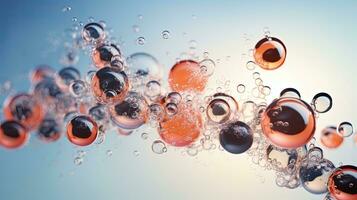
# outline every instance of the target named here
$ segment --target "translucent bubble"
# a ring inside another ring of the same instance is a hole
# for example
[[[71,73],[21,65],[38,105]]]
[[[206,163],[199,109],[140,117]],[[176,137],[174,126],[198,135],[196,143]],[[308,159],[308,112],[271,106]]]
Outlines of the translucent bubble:
[[[78,166],[82,164],[84,160],[82,157],[75,157],[74,162],[74,164]]]
[[[353,200],[357,199],[357,166],[345,165],[337,168],[331,175],[328,181],[328,189],[332,197],[338,200]]]
[[[71,11],[72,8],[69,6],[63,6],[62,8],[62,12],[67,12]]]
[[[335,148],[339,147],[342,143],[344,139],[342,135],[341,134],[337,132],[337,128],[333,126],[328,126],[321,131],[321,135],[320,140],[323,145],[328,148]]]
[[[253,79],[257,79],[260,78],[260,73],[259,72],[255,72],[251,75],[253,75]]]
[[[304,145],[312,138],[315,131],[315,120],[314,113],[310,106],[302,100],[294,98],[280,98],[275,100],[270,104],[262,115],[261,126],[264,134],[271,142],[277,146],[284,148],[296,148]]]
[[[37,134],[39,138],[43,141],[47,142],[51,142],[55,141],[59,139],[61,134],[61,125],[55,118],[51,117],[46,117],[41,123],[38,128]]]
[[[171,103],[178,104],[180,103],[182,99],[181,95],[177,92],[170,92],[165,99],[166,104],[167,103]]]
[[[92,144],[97,137],[98,131],[98,127],[95,121],[93,121],[90,117],[83,115],[78,115],[69,121],[67,125],[67,135],[70,142],[76,145],[82,146],[86,146]]]
[[[285,89],[281,91],[280,96],[281,97],[289,97],[296,98],[300,99],[301,97],[300,93],[299,92],[299,91],[294,88],[285,88]]]
[[[160,64],[156,58],[149,54],[141,52],[137,53],[135,53],[129,56],[126,61],[128,65],[128,72],[127,72],[129,77],[144,78],[146,82],[147,81],[152,80],[161,80],[162,76],[162,68]]]
[[[246,121],[250,121],[254,119],[256,111],[257,111],[257,107],[256,103],[255,103],[252,101],[245,101],[242,106],[242,114],[244,117]]]
[[[141,134],[141,138],[144,140],[148,139],[148,133],[145,133],[145,132]]]
[[[205,59],[203,60],[199,63],[200,67],[201,74],[204,76],[209,76],[213,75],[215,68],[215,62],[211,59]]]
[[[332,99],[330,95],[322,92],[315,95],[312,100],[312,105],[315,111],[319,113],[324,113],[329,111],[332,107]]]
[[[134,150],[133,153],[134,156],[136,157],[140,156],[140,152],[138,150]]]
[[[183,103],[178,104],[178,112],[174,115],[168,118],[164,118],[159,124],[159,133],[162,139],[167,143],[171,145],[180,147],[183,146],[187,146],[194,142],[199,136],[201,132],[201,129],[203,125],[202,118],[200,112],[193,107],[186,104],[187,103],[181,102]]]
[[[170,35],[170,32],[167,30],[166,30],[162,32],[162,38],[165,39],[169,39]]]
[[[200,64],[195,61],[191,60],[182,60],[178,62],[170,69],[169,76],[169,84],[172,90],[179,92],[188,91],[202,92],[204,90],[208,80],[208,76],[202,76],[201,73],[201,69]]]
[[[151,99],[153,99],[158,98],[161,94],[161,86],[159,82],[157,81],[151,80],[153,81],[150,81],[146,84],[145,91],[144,90],[145,95]]]
[[[136,41],[137,44],[140,45],[144,45],[145,43],[145,38],[143,37],[138,37]]]
[[[101,123],[102,123],[108,120],[109,116],[107,112],[107,109],[105,105],[98,104],[90,108],[88,112],[89,114],[96,122]]]
[[[140,27],[137,25],[133,25],[132,28],[135,33],[138,33],[140,31]]]
[[[127,76],[123,71],[119,71],[118,69],[110,67],[104,67],[97,71],[95,75],[93,77],[91,82],[91,86],[93,93],[99,102],[106,103],[110,103],[121,102],[125,97],[128,92],[129,88],[129,81]]]
[[[107,156],[110,157],[112,156],[113,152],[112,150],[107,150],[106,153]]]
[[[237,111],[238,113],[239,107],[237,101],[231,96],[227,94],[223,93],[216,93],[213,95],[213,99],[216,99],[217,98],[225,100],[228,104],[231,110],[231,112],[233,116]]]
[[[339,133],[344,137],[348,137],[352,135],[354,131],[353,126],[350,122],[343,122],[339,124],[338,129],[338,133]]]
[[[45,79],[53,78],[55,74],[55,71],[50,66],[46,65],[40,65],[35,68],[35,69],[31,71],[30,75],[30,79],[32,83],[37,83]]]
[[[244,93],[245,91],[245,85],[243,84],[238,84],[237,87],[237,92],[240,93]]]
[[[279,39],[272,37],[266,37],[262,39],[255,45],[254,56],[255,62],[262,68],[268,70],[274,70],[280,67],[284,63],[286,56],[286,48],[284,44]]]
[[[129,92],[128,94],[122,102],[115,104],[114,104],[109,107],[109,111],[111,116],[111,120],[118,126],[122,128],[129,129],[134,129],[139,127],[144,124],[147,120],[148,116],[148,105],[146,101],[142,96],[135,92]]]
[[[263,86],[262,91],[261,92],[265,95],[267,96],[270,95],[271,91],[271,88],[268,86]]]
[[[110,62],[110,66],[113,67],[117,68],[118,70],[123,71],[125,67],[124,68],[124,63],[123,59],[121,55],[116,55],[112,57]]]
[[[309,149],[307,156],[310,162],[311,161],[315,162],[322,159],[323,159],[323,150],[321,148],[317,147],[312,147],[314,148]]]
[[[220,132],[219,137],[220,143],[223,148],[227,151],[234,154],[238,154],[242,153],[246,151],[252,146],[253,140],[253,134],[251,128],[246,124],[240,121],[235,121],[224,126]]]
[[[174,103],[167,103],[165,107],[165,110],[168,115],[171,116],[175,115],[178,111],[178,108],[176,104]]]
[[[217,123],[223,123],[230,119],[231,113],[231,109],[229,105],[225,100],[218,98],[214,99],[208,104],[206,111],[207,116],[210,121]]]
[[[253,61],[248,61],[246,64],[246,68],[249,70],[254,70],[256,67],[256,63]]]
[[[58,85],[62,88],[67,88],[73,81],[81,79],[80,78],[80,73],[76,68],[72,67],[64,67],[66,68],[62,68],[57,74],[57,78],[56,81]]]
[[[269,145],[266,150],[266,155],[267,161],[271,164],[274,169],[279,171],[288,170],[288,168],[294,168],[297,162],[298,158],[298,154],[297,150],[293,149],[289,150],[290,149],[285,149],[273,146],[274,145]]]
[[[166,146],[161,140],[155,140],[152,144],[152,146],[151,147],[153,152],[157,154],[162,154],[166,152],[167,151]]]
[[[113,57],[117,56],[121,56],[121,52],[119,48],[114,44],[104,44],[97,47],[92,51],[92,55],[91,55],[94,65],[98,68],[102,68],[108,66],[110,66],[112,61]]]
[[[41,103],[34,98],[34,96],[25,93],[21,93],[14,96],[10,96],[5,100],[3,108],[3,111],[5,119],[10,120],[15,120],[19,122],[23,125],[28,129],[33,129],[39,125],[44,117],[45,110]]]
[[[16,121],[10,120],[1,123],[0,128],[0,146],[4,147],[5,148],[12,149],[19,148],[26,144],[27,141],[29,137],[29,135],[25,127]]]
[[[83,97],[88,91],[88,89],[85,82],[81,80],[76,80],[72,82],[69,88],[72,95],[72,96],[77,97]]]
[[[93,23],[89,23],[84,26],[82,32],[82,38],[87,42],[95,42],[104,40],[105,36],[105,34],[103,26],[101,24],[92,22]]]

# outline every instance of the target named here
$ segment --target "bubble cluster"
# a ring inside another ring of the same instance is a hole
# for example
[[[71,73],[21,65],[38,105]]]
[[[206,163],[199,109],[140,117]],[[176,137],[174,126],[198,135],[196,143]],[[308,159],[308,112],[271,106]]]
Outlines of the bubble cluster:
[[[58,141],[62,134],[66,134],[68,141],[77,146],[99,145],[104,142],[108,132],[115,132],[121,137],[135,135],[140,131],[139,137],[146,142],[150,141],[152,152],[159,155],[168,152],[170,148],[182,149],[183,154],[195,157],[202,151],[211,151],[215,150],[238,154],[246,153],[251,161],[265,170],[274,172],[276,186],[292,189],[300,186],[312,194],[330,193],[325,196],[329,199],[345,200],[356,199],[356,167],[347,165],[335,168],[334,164],[324,157],[322,149],[316,146],[314,134],[317,129],[317,116],[331,110],[333,103],[332,98],[329,94],[322,92],[315,95],[309,105],[304,101],[299,91],[294,88],[284,88],[276,99],[270,102],[267,97],[274,93],[270,85],[265,84],[264,74],[257,71],[256,66],[269,70],[274,70],[282,66],[286,60],[287,50],[283,42],[277,38],[270,36],[270,30],[264,28],[264,38],[242,55],[255,60],[244,60],[245,69],[250,71],[253,87],[239,79],[234,81],[234,92],[230,91],[233,81],[222,79],[216,80],[217,86],[213,88],[209,84],[216,70],[226,61],[231,61],[229,54],[223,62],[221,58],[214,58],[206,51],[201,58],[197,41],[192,39],[188,40],[189,50],[180,54],[165,77],[162,65],[157,58],[146,52],[136,52],[126,57],[121,48],[123,42],[117,43],[103,21],[95,22],[92,18],[89,23],[74,30],[70,47],[66,46],[65,58],[60,62],[65,66],[56,71],[49,65],[38,65],[29,75],[31,86],[28,92],[11,93],[6,99],[3,106],[4,120],[0,125],[0,146],[9,149],[20,148],[26,144],[32,132],[36,133],[37,138],[46,143]],[[345,121],[335,126],[328,126],[321,131],[320,142],[325,148],[337,148],[342,145],[344,139],[356,133],[351,122]],[[81,54],[88,55],[87,59],[94,66],[82,76],[76,65]],[[73,161],[79,167],[84,162],[85,152],[79,149]],[[168,42],[174,38],[168,30],[163,30],[160,36]],[[136,37],[136,44],[143,46],[146,42],[144,36]],[[158,131],[155,135],[141,130],[149,127]],[[133,29],[136,34],[140,31],[139,26],[134,24]],[[139,158],[140,152],[133,149],[133,155]],[[108,150],[104,153],[110,157],[114,151]],[[77,22],[78,18],[72,18],[73,22]],[[139,21],[143,18],[140,14]],[[355,139],[357,144],[357,133]]]

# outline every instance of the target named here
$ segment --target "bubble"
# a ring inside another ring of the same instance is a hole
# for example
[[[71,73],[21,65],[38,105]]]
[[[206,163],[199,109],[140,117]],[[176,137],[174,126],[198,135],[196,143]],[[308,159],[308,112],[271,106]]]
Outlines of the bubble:
[[[208,58],[203,60],[199,63],[200,67],[200,70],[202,75],[205,76],[209,76],[213,75],[215,68],[215,63],[212,59],[208,59]]]
[[[181,95],[177,92],[170,92],[165,99],[165,102],[170,103],[178,104],[180,103],[182,99]]]
[[[337,128],[333,126],[329,126],[325,128],[321,131],[321,136],[320,138],[321,144],[328,148],[335,148],[339,147],[342,143],[344,139],[342,135],[337,132]]]
[[[166,145],[160,140],[155,140],[152,144],[152,146],[151,147],[153,152],[157,154],[162,154],[166,152],[167,150]]]
[[[322,159],[315,162],[311,162],[307,161],[303,162],[299,170],[299,175],[301,182],[301,183],[305,190],[306,190],[311,193],[316,194],[322,194],[327,192],[328,191],[327,187],[327,183],[330,175],[333,171],[335,167],[331,161],[324,159]]]
[[[112,156],[113,152],[112,150],[107,150],[106,153],[107,156],[110,157]]]
[[[86,146],[92,144],[96,138],[98,133],[98,127],[95,121],[94,121],[88,116],[82,115],[78,115],[69,121],[67,125],[67,135],[70,142],[76,145],[81,146]]]
[[[263,87],[261,92],[265,95],[267,96],[270,95],[271,91],[271,88],[269,86],[265,86]]]
[[[119,48],[116,45],[112,44],[104,44],[97,47],[92,51],[92,60],[94,64],[97,68],[102,68],[110,65],[113,57],[117,56],[121,56],[121,52]]]
[[[338,129],[338,133],[342,135],[344,137],[348,137],[352,135],[354,131],[353,126],[350,122],[343,122],[339,124]]]
[[[38,128],[37,134],[39,138],[43,141],[48,142],[53,142],[59,139],[61,135],[61,128],[62,124],[59,123],[55,118],[51,117],[46,117],[45,120],[44,118]]]
[[[253,134],[251,129],[248,125],[243,122],[239,121],[235,121],[228,124],[224,126],[220,132],[219,137],[220,143],[223,148],[227,151],[234,154],[238,154],[242,153],[246,151],[252,146],[253,140]]]
[[[304,145],[312,138],[315,131],[315,119],[314,114],[310,106],[302,100],[294,98],[280,98],[275,100],[270,104],[262,115],[261,126],[264,134],[271,142],[277,146],[284,148],[296,148]]]
[[[145,95],[151,99],[155,99],[159,97],[161,94],[161,87],[160,82],[152,80],[154,81],[149,81],[146,85],[145,92],[144,90]]]
[[[163,120],[165,113],[165,112],[161,105],[159,104],[151,104],[149,107],[150,115],[150,119],[155,121],[159,121]]]
[[[81,80],[76,80],[72,82],[69,88],[70,88],[70,93],[71,91],[72,96],[77,97],[83,97],[88,91],[88,89],[85,82]]]
[[[141,134],[141,138],[144,140],[148,139],[148,133],[145,133],[145,132]]]
[[[136,157],[140,156],[140,152],[138,150],[134,150],[133,153],[134,156]]]
[[[103,123],[109,119],[109,115],[108,115],[106,107],[103,105],[99,104],[90,108],[88,112],[91,117],[98,123]]]
[[[170,32],[168,30],[164,30],[162,33],[162,38],[165,39],[169,39],[170,36]]]
[[[357,199],[357,166],[345,165],[341,166],[334,171],[329,178],[328,183],[328,189],[332,197],[338,200],[353,200]]]
[[[308,156],[308,160],[311,161],[315,162],[319,160],[323,159],[323,150],[321,148],[317,147],[312,147],[314,148],[309,149],[307,156]]]
[[[259,72],[255,72],[251,75],[253,75],[253,79],[257,79],[260,78],[260,73]]]
[[[165,110],[168,115],[171,116],[175,115],[178,111],[178,108],[176,104],[174,103],[167,103],[165,107]]]
[[[297,162],[298,158],[298,154],[297,150],[293,149],[290,150],[273,146],[274,145],[269,145],[266,150],[266,156],[267,160],[272,166],[275,170],[279,171],[290,170],[287,168],[294,168]]]
[[[174,115],[169,118],[164,118],[164,120],[159,123],[159,133],[162,139],[167,143],[171,145],[179,147],[183,146],[187,146],[194,142],[199,136],[201,132],[202,125],[202,118],[199,111],[197,111],[192,107],[190,107],[183,103],[178,104],[178,112]]]
[[[246,68],[249,70],[254,70],[256,67],[256,63],[253,61],[248,61],[246,64]]]
[[[74,164],[78,166],[82,164],[84,160],[82,157],[75,157],[74,162]]]
[[[81,79],[80,78],[80,73],[76,68],[72,67],[64,67],[66,68],[62,68],[57,74],[57,76],[56,81],[59,87],[64,88],[68,88],[68,87],[73,81]]]
[[[117,128],[119,129],[117,129],[119,134],[124,136],[128,136],[132,134],[133,133],[133,129]]]
[[[143,15],[140,14],[137,16],[139,20],[142,20],[143,19]]]
[[[172,90],[179,92],[188,91],[201,92],[204,90],[208,80],[206,76],[202,76],[201,73],[201,69],[200,65],[196,61],[190,60],[182,60],[178,62],[171,68],[171,69],[169,73],[169,84]]]
[[[332,99],[330,95],[322,92],[317,94],[313,97],[312,102],[311,104],[315,111],[319,113],[325,113],[329,111],[332,107]]]
[[[237,92],[240,93],[244,93],[245,91],[245,85],[243,84],[238,84],[237,87]]]
[[[37,127],[41,122],[44,117],[44,109],[42,106],[32,95],[24,93],[20,93],[14,96],[10,96],[5,100],[3,108],[4,117],[8,120],[13,120],[17,121],[27,128],[27,129],[31,130]]]
[[[91,23],[89,23],[84,26],[82,32],[82,38],[87,42],[94,42],[103,41],[105,38],[105,33],[104,28],[101,24],[93,22]]]
[[[55,71],[50,66],[46,65],[40,65],[35,68],[35,69],[31,71],[30,75],[30,79],[32,83],[37,83],[44,80],[45,79],[53,78],[55,74]]]
[[[137,25],[133,25],[132,28],[135,33],[141,32],[140,31],[140,27]]]
[[[92,79],[91,86],[93,93],[99,102],[104,103],[110,103],[121,102],[125,97],[128,92],[129,88],[129,81],[127,75],[122,71],[120,71],[115,68],[107,67],[103,67],[105,68],[102,68],[96,72]]]
[[[124,64],[123,58],[119,55],[116,55],[111,58],[110,66],[116,68],[120,71],[123,71],[125,67]]]
[[[250,121],[254,119],[257,109],[257,104],[252,101],[245,101],[242,106],[242,110],[241,112],[244,117],[246,121]]]
[[[129,92],[127,96],[125,98],[121,103],[114,104],[109,107],[110,117],[111,115],[111,120],[118,126],[125,129],[134,129],[139,127],[144,124],[147,120],[148,114],[148,105],[146,101],[142,96],[135,92]]]
[[[284,63],[286,56],[286,48],[284,44],[278,39],[274,37],[266,37],[262,39],[255,45],[254,56],[255,61],[262,69],[269,70],[274,70],[278,68]]]
[[[29,135],[26,130],[24,126],[22,126],[19,122],[11,120],[9,120],[1,123],[0,128],[0,145],[5,148],[12,149],[19,148],[23,146],[27,141],[29,137]]]
[[[129,77],[140,78],[144,78],[146,82],[147,81],[152,80],[160,80],[162,77],[162,68],[160,64],[156,58],[149,54],[141,52],[140,52],[132,54],[128,57],[126,61],[128,65],[128,75]]]
[[[63,6],[62,8],[62,12],[67,12],[71,11],[72,8],[69,6]]]
[[[145,43],[146,42],[144,37],[138,37],[136,41],[137,44],[140,45],[144,45]]]
[[[299,92],[299,91],[294,88],[285,88],[285,89],[281,91],[280,96],[281,97],[287,97],[296,98],[300,99],[301,97],[300,93]]]
[[[217,99],[213,99],[208,105],[206,111],[207,116],[210,121],[217,123],[223,123],[230,119],[231,113],[231,109],[229,105],[226,101],[222,99],[216,98]]]
[[[216,93],[213,95],[213,99],[220,98],[218,99],[222,99],[227,102],[230,108],[230,112],[232,116],[238,112],[239,108],[237,101],[231,96],[227,94],[223,93]]]

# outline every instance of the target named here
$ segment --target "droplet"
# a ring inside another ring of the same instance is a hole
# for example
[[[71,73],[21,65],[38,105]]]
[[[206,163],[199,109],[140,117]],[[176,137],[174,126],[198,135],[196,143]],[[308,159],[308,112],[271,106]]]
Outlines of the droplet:
[[[71,11],[72,8],[69,6],[63,6],[62,8],[62,12],[67,12]]]

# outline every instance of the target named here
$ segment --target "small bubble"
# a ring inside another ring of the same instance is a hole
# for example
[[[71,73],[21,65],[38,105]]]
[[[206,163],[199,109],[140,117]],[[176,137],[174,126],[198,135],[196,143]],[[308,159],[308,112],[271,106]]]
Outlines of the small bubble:
[[[137,150],[134,150],[133,153],[135,157],[138,157],[140,154],[141,153]]]
[[[300,99],[301,97],[300,92],[294,88],[287,88],[283,89],[280,93],[280,97],[291,97]]]
[[[349,122],[343,122],[339,124],[338,128],[338,132],[344,137],[348,137],[352,135],[354,131],[353,129],[353,125]]]
[[[133,25],[132,28],[135,33],[138,33],[140,30],[139,26],[137,25]]]
[[[152,151],[157,154],[161,154],[167,152],[167,149],[165,144],[160,140],[155,140],[152,144]]]
[[[145,43],[145,38],[143,37],[138,37],[136,41],[138,45],[144,45]]]
[[[72,8],[69,6],[63,6],[62,11],[63,12],[67,12],[71,11]]]
[[[165,39],[169,39],[170,36],[170,32],[168,30],[164,30],[162,33],[162,38]]]
[[[260,78],[260,73],[259,72],[255,72],[251,75],[253,75],[253,79],[257,79]]]
[[[83,157],[76,157],[74,160],[74,164],[78,166],[82,164],[83,162]]]
[[[72,20],[72,22],[77,22],[78,20],[78,18],[77,17],[73,17]]]
[[[252,61],[248,61],[246,64],[246,68],[249,70],[254,70],[256,67],[256,63]]]
[[[113,153],[112,150],[107,150],[106,153],[107,156],[110,157],[111,157]]]
[[[142,20],[143,19],[143,15],[140,14],[137,16],[139,20]]]
[[[244,93],[245,91],[245,85],[243,84],[238,84],[237,87],[237,92],[240,93]]]
[[[189,47],[195,49],[197,46],[197,41],[195,40],[190,40],[189,43]]]
[[[148,139],[148,133],[145,133],[145,132],[141,134],[141,138],[144,140]]]
[[[332,99],[330,95],[326,93],[322,92],[317,94],[314,97],[313,96],[312,103],[311,103],[315,111],[319,113],[324,113],[329,111],[332,107]]]

